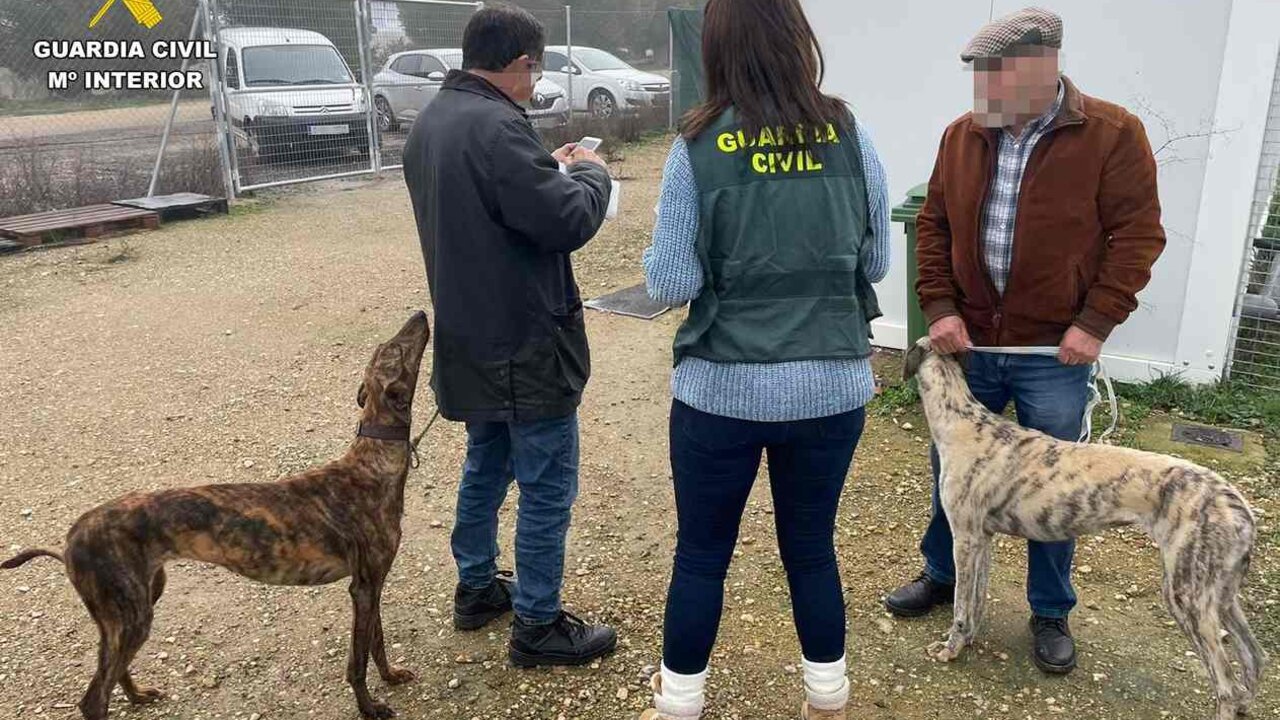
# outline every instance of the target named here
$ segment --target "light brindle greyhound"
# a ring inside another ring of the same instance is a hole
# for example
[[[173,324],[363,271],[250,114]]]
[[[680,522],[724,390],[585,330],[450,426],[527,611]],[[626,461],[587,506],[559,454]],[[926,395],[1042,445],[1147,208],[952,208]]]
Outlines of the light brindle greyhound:
[[[372,719],[395,715],[389,706],[372,698],[365,677],[370,653],[385,683],[396,685],[414,679],[412,672],[388,664],[380,611],[380,594],[399,547],[405,483],[411,461],[409,429],[420,364],[430,334],[426,315],[418,311],[391,340],[376,349],[356,396],[362,410],[357,436],[340,459],[273,483],[225,484],[127,495],[86,512],[69,530],[64,553],[32,548],[1,564],[12,569],[40,555],[62,560],[72,583],[99,629],[100,641],[97,670],[78,707],[86,720],[106,720],[111,691],[118,682],[132,704],[152,703],[163,694],[136,685],[128,666],[148,637],[155,605],[165,588],[165,562],[182,558],[217,564],[246,577],[269,584],[310,586],[328,584],[349,576],[354,618],[347,673],[360,713]]]
[[[1122,526],[1138,525],[1158,544],[1163,564],[1163,595],[1166,607],[1188,639],[1207,672],[1216,698],[1215,720],[1229,720],[1245,712],[1257,693],[1266,657],[1250,629],[1237,595],[1248,571],[1255,534],[1254,516],[1241,493],[1209,469],[1169,456],[1112,446],[1067,442],[1021,427],[983,407],[969,391],[964,370],[956,357],[934,353],[925,338],[909,350],[905,359],[904,378],[916,377],[931,432],[941,460],[940,497],[953,532],[956,575],[954,618],[947,641],[933,644],[928,650],[937,660],[952,661],[972,642],[983,614],[990,569],[992,535],[1000,533],[1051,543]],[[1242,672],[1237,680],[1225,638],[1229,636]]]

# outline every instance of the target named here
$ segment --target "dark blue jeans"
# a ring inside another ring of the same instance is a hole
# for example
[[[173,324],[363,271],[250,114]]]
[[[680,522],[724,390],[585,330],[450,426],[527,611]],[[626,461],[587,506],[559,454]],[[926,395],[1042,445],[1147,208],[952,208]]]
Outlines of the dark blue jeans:
[[[993,412],[1002,413],[1012,399],[1020,424],[1060,439],[1074,441],[1078,439],[1088,396],[1090,366],[1065,366],[1052,357],[994,354],[971,352],[969,356],[968,384],[975,397]],[[1076,597],[1070,577],[1075,541],[1048,543],[1028,541],[1027,598],[1034,614],[1046,617],[1065,617],[1076,605]],[[938,495],[939,460],[936,450],[931,448],[933,479],[933,515],[921,543],[927,574],[937,582],[954,583],[955,574],[952,534]]]
[[[514,476],[520,491],[515,542],[517,584],[513,599],[515,612],[524,621],[540,625],[555,620],[559,613],[566,539],[571,517],[571,509],[578,491],[579,438],[577,413],[560,418],[522,423],[487,422],[467,424],[468,445],[457,501],[456,523],[452,535],[452,549],[462,586],[484,589],[493,581],[498,553],[498,514]]]
[[[738,536],[739,526],[763,453],[767,452],[778,544],[791,592],[793,615],[805,658],[813,662],[834,662],[844,655],[845,611],[833,540],[835,518],[843,486],[865,422],[864,409],[814,420],[774,423],[744,421],[704,413],[675,400],[670,416],[670,451],[678,519],[677,549],[666,609],[664,633],[664,665],[679,674],[697,674],[707,667],[722,614],[724,582]]]

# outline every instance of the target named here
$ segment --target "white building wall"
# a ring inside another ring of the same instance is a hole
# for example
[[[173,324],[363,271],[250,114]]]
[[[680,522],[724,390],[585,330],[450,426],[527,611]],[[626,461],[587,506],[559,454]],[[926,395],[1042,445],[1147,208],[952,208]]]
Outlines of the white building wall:
[[[1161,197],[1169,243],[1137,310],[1105,347],[1114,376],[1146,379],[1154,371],[1178,370],[1194,380],[1210,380],[1219,376],[1237,287],[1225,267],[1238,269],[1243,256],[1249,197],[1202,198],[1207,169],[1216,182],[1248,183],[1255,177],[1269,90],[1280,36],[1280,3],[1275,0],[1042,0],[1038,3],[1064,16],[1064,70],[1084,92],[1125,106],[1143,119],[1154,149],[1172,142],[1159,152]],[[847,99],[870,131],[889,172],[893,204],[900,203],[908,189],[928,179],[943,128],[972,106],[972,80],[957,56],[968,39],[986,21],[1022,7],[1023,3],[1006,0],[903,0],[892,2],[852,2],[848,0],[803,0],[827,58],[826,89]],[[906,342],[905,237],[897,229],[893,272],[879,288],[886,316],[875,329],[878,343],[900,347]],[[1209,144],[1228,159],[1209,163]],[[1205,325],[1220,326],[1222,332],[1203,332]],[[1232,75],[1222,75],[1225,61]]]

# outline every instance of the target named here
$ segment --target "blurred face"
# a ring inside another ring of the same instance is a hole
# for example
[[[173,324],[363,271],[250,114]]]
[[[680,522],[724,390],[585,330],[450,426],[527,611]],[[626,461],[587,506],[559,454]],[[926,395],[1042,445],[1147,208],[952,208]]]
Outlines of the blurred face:
[[[502,88],[511,99],[518,103],[526,104],[532,99],[537,82],[541,79],[543,71],[541,58],[535,60],[526,55],[522,55],[501,71],[502,79]]]
[[[974,88],[974,119],[981,126],[992,128],[1020,126],[1040,116],[1052,105],[1058,93],[1059,67],[1057,51],[1049,48],[1033,48],[1026,54],[1012,57],[992,58],[978,58],[973,62]]]

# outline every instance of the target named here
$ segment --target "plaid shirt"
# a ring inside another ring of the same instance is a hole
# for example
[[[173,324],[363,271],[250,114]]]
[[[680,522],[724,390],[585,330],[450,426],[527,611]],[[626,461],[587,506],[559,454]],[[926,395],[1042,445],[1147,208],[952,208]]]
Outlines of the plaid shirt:
[[[1046,113],[1028,124],[1017,139],[1005,127],[999,135],[996,170],[992,178],[982,216],[982,229],[981,240],[989,273],[998,293],[1003,296],[1010,270],[1013,249],[1015,221],[1023,176],[1034,147],[1048,132],[1063,103],[1065,86],[1060,81],[1057,99]]]

